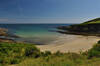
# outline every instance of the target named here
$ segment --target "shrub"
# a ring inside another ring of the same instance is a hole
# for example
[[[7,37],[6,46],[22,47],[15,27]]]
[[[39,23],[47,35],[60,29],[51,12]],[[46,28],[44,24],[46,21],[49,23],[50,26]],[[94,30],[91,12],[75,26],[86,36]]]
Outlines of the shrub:
[[[96,43],[100,44],[100,40]]]
[[[57,51],[57,52],[53,54],[56,56],[62,56],[64,54],[59,51]]]
[[[18,43],[0,43],[0,63],[3,64],[16,64],[20,62],[22,61],[20,60],[26,59],[24,58],[29,57],[36,58],[40,56],[40,50],[38,49],[32,44]]]
[[[15,58],[11,60],[10,63],[11,64],[18,64],[21,60],[22,59]]]
[[[97,44],[92,47],[94,48],[91,48],[88,52],[88,58],[96,57],[100,57],[100,44]]]
[[[73,53],[68,53],[68,58],[72,60],[77,60],[77,58],[80,59],[82,58],[82,55],[81,54]]]
[[[41,56],[46,57],[52,54],[50,51],[44,51],[46,52],[41,52]]]
[[[40,51],[35,47],[30,46],[28,47],[27,47],[25,51],[25,55],[29,57],[33,57],[36,58],[40,56]]]

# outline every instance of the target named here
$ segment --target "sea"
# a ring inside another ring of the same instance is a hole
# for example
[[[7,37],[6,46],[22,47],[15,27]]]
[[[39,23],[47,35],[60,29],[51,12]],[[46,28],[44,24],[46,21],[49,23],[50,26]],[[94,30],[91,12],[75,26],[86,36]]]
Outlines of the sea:
[[[62,34],[59,33],[55,31],[59,30],[56,28],[59,26],[67,26],[72,24],[0,24],[0,27],[3,28],[7,28],[9,31],[10,32],[20,37],[21,37],[19,41],[23,41],[31,43],[40,44],[46,44],[56,40],[59,36],[60,35]]]

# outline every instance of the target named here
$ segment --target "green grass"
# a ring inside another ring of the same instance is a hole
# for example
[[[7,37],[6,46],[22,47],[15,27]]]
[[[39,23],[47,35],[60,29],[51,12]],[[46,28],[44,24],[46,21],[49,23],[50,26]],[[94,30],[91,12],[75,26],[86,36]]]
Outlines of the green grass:
[[[21,62],[23,60],[28,57],[32,57],[35,58],[39,57],[40,53],[40,50],[36,48],[33,44],[29,44],[19,43],[0,43],[0,63],[1,65],[12,64],[17,64]]]
[[[36,59],[32,58],[28,58],[22,62],[16,65],[17,66],[100,66],[100,41],[97,41],[99,42],[92,47],[94,48],[92,48],[86,52],[80,53],[81,54],[73,53],[63,53],[57,52],[53,54],[51,54],[48,52],[46,53],[50,55],[40,57]]]
[[[100,21],[95,21],[91,22],[87,22],[81,24],[100,24]]]
[[[86,52],[81,52],[80,54],[74,53],[62,53],[58,51],[58,52],[52,54],[50,51],[42,52],[32,44],[16,43],[0,43],[0,66],[13,66],[11,65],[16,66],[100,66],[100,41],[97,41],[99,42],[92,47],[94,48],[92,48]]]
[[[100,64],[100,58],[96,58],[88,59],[84,56],[79,57],[81,56],[78,57],[74,57],[70,54],[66,55],[68,54],[66,54],[62,56],[55,56],[51,57],[53,56],[45,57],[41,57],[36,59],[32,58],[34,59],[30,58],[29,58],[25,60],[19,64],[15,65],[16,66],[99,66]],[[75,56],[74,53],[73,55]]]
[[[98,18],[84,22],[80,24],[76,24],[75,26],[83,26],[81,25],[85,26],[83,25],[94,24],[100,24],[100,18]]]

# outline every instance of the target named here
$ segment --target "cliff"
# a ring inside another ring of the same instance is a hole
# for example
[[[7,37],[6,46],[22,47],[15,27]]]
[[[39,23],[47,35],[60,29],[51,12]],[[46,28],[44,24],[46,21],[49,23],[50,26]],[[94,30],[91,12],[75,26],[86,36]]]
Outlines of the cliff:
[[[75,24],[68,26],[62,26],[56,27],[61,30],[57,31],[58,32],[62,33],[71,34],[84,35],[93,35],[100,36],[100,18],[98,18],[88,21],[85,22],[80,24]]]

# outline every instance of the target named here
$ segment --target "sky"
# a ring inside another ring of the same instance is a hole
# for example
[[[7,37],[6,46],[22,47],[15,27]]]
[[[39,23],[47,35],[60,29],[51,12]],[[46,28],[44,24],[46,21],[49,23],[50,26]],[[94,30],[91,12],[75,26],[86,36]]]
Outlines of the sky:
[[[100,17],[100,0],[0,0],[0,23],[79,23],[84,22],[88,20],[94,19],[95,18]]]

